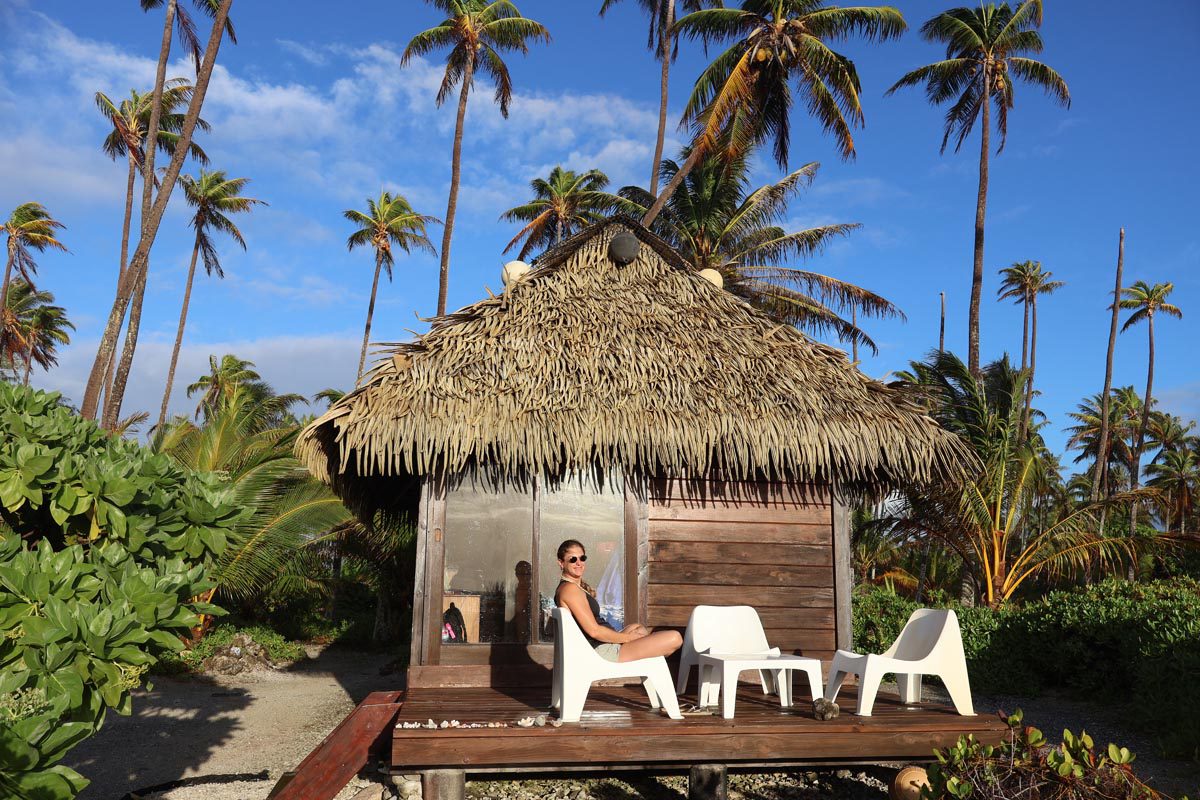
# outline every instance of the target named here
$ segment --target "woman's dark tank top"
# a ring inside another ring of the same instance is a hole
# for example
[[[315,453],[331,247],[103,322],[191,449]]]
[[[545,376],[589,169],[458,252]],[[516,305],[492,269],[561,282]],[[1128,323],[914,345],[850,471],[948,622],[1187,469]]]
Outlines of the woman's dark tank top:
[[[602,619],[600,612],[600,606],[596,599],[588,592],[584,591],[585,596],[594,619],[602,626],[612,629],[612,626]],[[604,643],[593,638],[583,631],[582,626],[579,627],[590,646],[594,647]],[[559,603],[559,599],[558,595],[562,588],[563,584],[577,585],[569,581],[561,580],[554,599],[557,605]]]

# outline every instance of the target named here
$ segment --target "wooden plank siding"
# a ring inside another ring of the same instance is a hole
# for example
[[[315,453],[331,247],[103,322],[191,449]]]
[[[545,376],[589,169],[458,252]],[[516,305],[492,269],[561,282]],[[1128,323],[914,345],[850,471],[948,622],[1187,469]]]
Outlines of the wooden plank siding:
[[[828,660],[839,645],[834,536],[834,505],[826,487],[766,482],[690,481],[650,481],[647,514],[648,538],[646,600],[649,626],[684,628],[695,605],[752,605],[758,610],[771,644],[786,652]]]

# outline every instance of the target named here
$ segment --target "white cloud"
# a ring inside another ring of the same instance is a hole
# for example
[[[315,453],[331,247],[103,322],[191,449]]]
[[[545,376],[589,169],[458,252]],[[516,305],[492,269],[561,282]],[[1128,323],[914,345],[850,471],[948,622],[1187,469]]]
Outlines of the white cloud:
[[[870,206],[889,201],[910,197],[910,192],[881,178],[863,177],[824,181],[817,179],[810,190],[810,195],[814,200],[819,199],[826,202],[837,199],[850,206]]]
[[[328,62],[328,57],[327,53],[318,48],[308,46],[294,41],[283,39],[276,39],[276,42],[284,52],[291,54],[300,58],[306,62],[315,66],[320,66]]]
[[[92,146],[64,143],[31,133],[12,136],[0,134],[0,173],[4,176],[0,184],[0,208],[7,208],[35,198],[53,211],[62,207],[93,203],[120,204],[124,189],[127,166],[123,163],[113,163],[99,151],[99,140]]]
[[[186,386],[209,371],[209,356],[231,353],[253,362],[258,373],[279,393],[299,393],[309,397],[327,386],[348,389],[353,385],[362,340],[351,335],[330,334],[313,336],[283,336],[258,339],[186,343],[182,346],[168,414],[193,414],[197,400],[186,398]],[[157,420],[174,340],[144,338],[139,344],[123,403],[122,417],[141,411],[150,412]],[[39,388],[58,391],[75,404],[81,402],[97,344],[96,339],[74,342],[63,353],[57,368],[46,374],[34,373],[32,382]]]
[[[1200,381],[1194,381],[1159,390],[1155,394],[1156,406],[1162,411],[1178,415],[1187,420],[1200,420]]]

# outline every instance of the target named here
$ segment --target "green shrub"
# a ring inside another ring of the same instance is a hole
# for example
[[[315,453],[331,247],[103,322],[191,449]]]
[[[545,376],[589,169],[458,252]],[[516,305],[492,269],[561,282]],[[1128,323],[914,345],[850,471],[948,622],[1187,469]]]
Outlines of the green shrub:
[[[1200,581],[1180,578],[1140,584],[1111,579],[1088,587],[1052,592],[1036,601],[997,610],[954,607],[959,616],[972,685],[975,689],[1033,697],[1046,688],[1058,690],[1086,699],[1129,707],[1131,718],[1155,735],[1164,753],[1200,760]],[[854,597],[855,644],[860,650],[880,652],[892,642],[916,604],[874,588]]]
[[[852,621],[854,646],[860,652],[883,652],[898,636],[911,613],[920,606],[915,602],[879,587],[863,587],[854,595],[852,603]]]
[[[930,785],[922,791],[922,796],[934,800],[1007,800],[1018,797],[1034,800],[1153,800],[1164,797],[1138,779],[1131,768],[1135,755],[1125,748],[1110,743],[1098,752],[1091,737],[1084,731],[1077,736],[1067,729],[1060,743],[1052,746],[1037,728],[1022,726],[1022,714],[1020,710],[1006,720],[1010,729],[999,746],[983,745],[971,736],[962,737],[954,747],[934,751],[938,762],[929,768]]]
[[[217,650],[230,644],[237,635],[246,635],[263,648],[272,662],[283,663],[299,660],[307,655],[299,643],[290,641],[278,632],[264,626],[243,626],[224,622],[214,627],[194,646],[171,656],[155,667],[154,672],[162,674],[175,674],[183,672],[199,672],[203,661],[213,655]]]
[[[205,568],[225,547],[226,532],[242,512],[230,504],[217,477],[183,471],[131,442],[111,437],[59,405],[58,396],[0,383],[0,607],[0,796],[54,800],[73,797],[88,784],[78,773],[58,763],[70,748],[99,729],[109,708],[128,715],[132,692],[158,657],[183,649],[181,638],[198,622],[198,613],[217,613],[220,609],[193,600],[211,587]]]

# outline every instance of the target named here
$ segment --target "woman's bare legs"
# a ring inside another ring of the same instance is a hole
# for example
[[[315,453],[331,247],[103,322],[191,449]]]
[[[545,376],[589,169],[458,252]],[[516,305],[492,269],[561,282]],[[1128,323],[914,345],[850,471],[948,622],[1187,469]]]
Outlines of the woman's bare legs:
[[[658,656],[667,656],[679,649],[683,643],[682,636],[675,630],[664,630],[648,634],[633,641],[621,645],[618,658],[619,662],[625,662]]]

